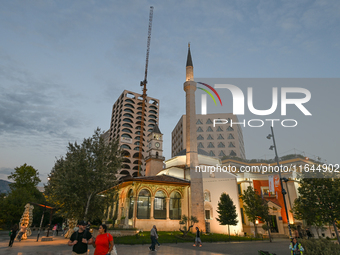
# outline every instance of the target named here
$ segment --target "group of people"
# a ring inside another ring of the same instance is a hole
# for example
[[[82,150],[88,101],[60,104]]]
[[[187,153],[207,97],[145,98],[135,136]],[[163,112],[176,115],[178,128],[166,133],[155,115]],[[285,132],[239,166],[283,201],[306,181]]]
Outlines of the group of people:
[[[95,248],[94,255],[103,255],[110,254],[113,249],[114,249],[114,245],[113,238],[111,234],[107,233],[107,225],[103,224],[99,226],[99,232],[96,238],[94,238],[89,230],[88,224],[84,221],[80,221],[78,225],[79,229],[72,234],[68,243],[69,246],[73,246],[72,251],[72,255],[83,255],[87,254],[88,246],[92,244]]]

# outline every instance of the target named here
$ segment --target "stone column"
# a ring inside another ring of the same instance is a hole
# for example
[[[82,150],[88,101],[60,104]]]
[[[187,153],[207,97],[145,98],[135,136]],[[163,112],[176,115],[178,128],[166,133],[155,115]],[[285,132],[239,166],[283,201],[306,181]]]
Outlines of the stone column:
[[[171,219],[169,217],[169,213],[170,207],[169,204],[170,206],[169,200],[170,202],[170,198],[166,198],[166,220],[167,220]]]
[[[150,215],[150,219],[154,219],[154,201],[155,197],[153,195],[151,198],[151,202]]]

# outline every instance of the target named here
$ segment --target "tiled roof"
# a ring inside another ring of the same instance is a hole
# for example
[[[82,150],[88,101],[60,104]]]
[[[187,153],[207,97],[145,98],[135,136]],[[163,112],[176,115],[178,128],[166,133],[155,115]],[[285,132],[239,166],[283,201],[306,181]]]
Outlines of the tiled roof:
[[[283,207],[281,206],[279,201],[277,200],[279,199],[277,199],[273,197],[274,198],[265,198],[265,200],[269,202],[269,201],[275,204],[281,208]]]
[[[156,176],[152,176],[134,177],[130,177],[121,179],[121,182],[134,181],[142,181],[159,182],[165,182],[176,183],[189,184],[190,182],[191,181],[187,180],[171,176],[167,175],[158,175]]]

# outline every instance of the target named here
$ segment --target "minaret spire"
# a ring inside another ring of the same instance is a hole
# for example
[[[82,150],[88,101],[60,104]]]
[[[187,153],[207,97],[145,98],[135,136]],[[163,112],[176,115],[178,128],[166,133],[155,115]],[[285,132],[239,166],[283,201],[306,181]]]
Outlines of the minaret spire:
[[[190,49],[190,43],[188,43],[188,51],[186,67],[186,81],[194,81],[193,69],[193,65],[192,60]]]
[[[186,142],[186,167],[185,171],[189,170],[189,175],[185,175],[190,178],[191,182],[190,187],[191,191],[190,202],[190,216],[195,216],[199,221],[197,225],[201,231],[205,232],[205,224],[204,205],[203,186],[202,173],[194,171],[199,164],[198,159],[197,145],[196,122],[196,114],[195,99],[196,83],[194,80],[193,71],[193,67],[190,49],[190,43],[188,46],[188,54],[186,68],[186,81],[184,84],[184,90],[186,94]]]

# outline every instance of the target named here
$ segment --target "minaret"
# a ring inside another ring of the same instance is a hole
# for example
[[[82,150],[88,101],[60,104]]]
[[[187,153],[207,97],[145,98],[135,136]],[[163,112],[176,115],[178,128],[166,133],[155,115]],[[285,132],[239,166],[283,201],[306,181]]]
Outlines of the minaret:
[[[195,172],[195,167],[199,165],[198,160],[197,146],[196,123],[195,95],[196,87],[196,83],[194,80],[192,59],[190,49],[190,43],[188,46],[188,52],[186,68],[186,81],[184,84],[184,90],[186,93],[186,167],[190,169],[191,188],[191,211],[190,215],[196,217],[199,221],[197,225],[201,231],[205,232],[204,202],[203,191],[203,186],[202,173],[198,172]]]

